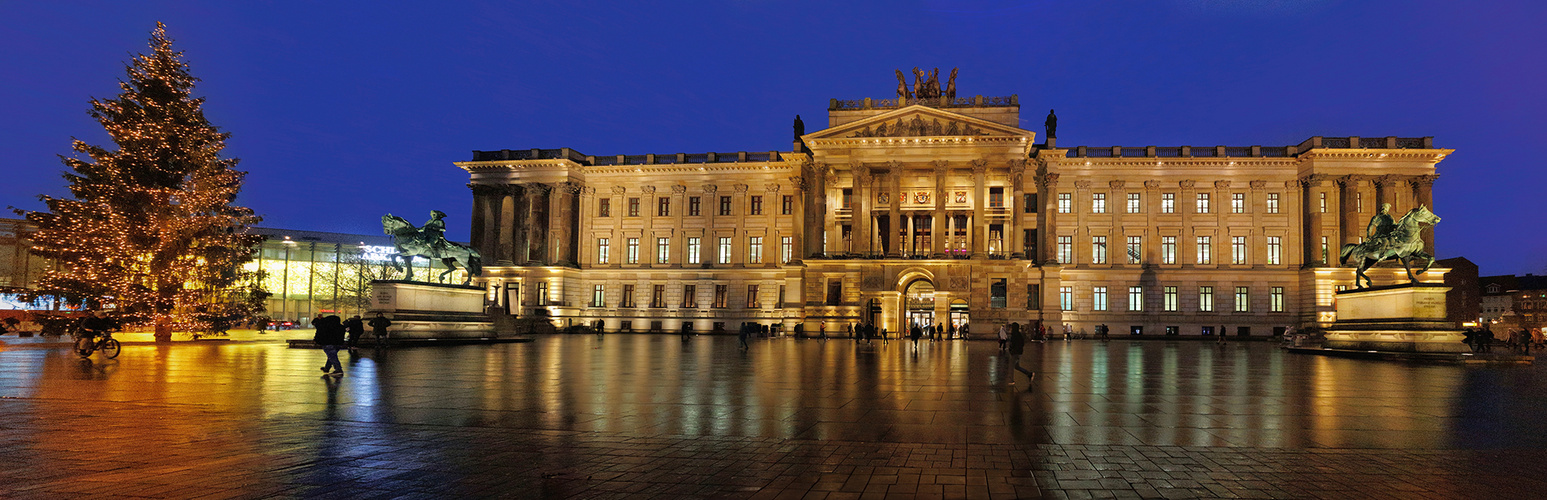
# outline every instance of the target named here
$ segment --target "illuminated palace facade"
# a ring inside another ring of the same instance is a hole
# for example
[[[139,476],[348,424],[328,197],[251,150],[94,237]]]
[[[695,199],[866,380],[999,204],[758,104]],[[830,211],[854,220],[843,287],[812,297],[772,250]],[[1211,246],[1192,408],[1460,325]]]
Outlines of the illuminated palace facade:
[[[559,326],[600,324],[609,331],[735,330],[744,321],[812,334],[841,332],[852,323],[870,322],[895,332],[913,323],[970,324],[973,337],[992,336],[1002,322],[1033,323],[1088,332],[1103,324],[1114,334],[1271,334],[1283,327],[1330,323],[1334,289],[1352,284],[1351,271],[1334,267],[1340,244],[1361,242],[1368,221],[1383,201],[1394,204],[1393,217],[1420,204],[1431,205],[1436,166],[1451,150],[1433,148],[1431,138],[1314,137],[1289,147],[1062,147],[1021,128],[1017,97],[833,100],[825,129],[797,136],[790,151],[590,156],[566,149],[475,151],[472,160],[455,164],[470,174],[473,198],[472,243],[483,253],[490,303],[505,315],[549,315]],[[1377,282],[1394,283],[1401,268],[1371,270]],[[1422,280],[1441,282],[1444,269],[1435,269]],[[1432,229],[1424,235],[1432,254]]]

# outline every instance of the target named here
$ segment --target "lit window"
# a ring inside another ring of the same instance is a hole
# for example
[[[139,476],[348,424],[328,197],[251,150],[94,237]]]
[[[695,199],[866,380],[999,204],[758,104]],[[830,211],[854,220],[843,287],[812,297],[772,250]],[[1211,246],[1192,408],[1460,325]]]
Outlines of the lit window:
[[[1142,213],[1141,193],[1127,193],[1127,213]]]
[[[715,285],[715,293],[712,308],[726,308],[728,301],[728,285]]]
[[[1269,193],[1267,196],[1266,205],[1267,213],[1274,214],[1279,213],[1279,193]]]
[[[1205,214],[1210,212],[1210,193],[1197,193],[1196,198],[1196,213]]]
[[[1280,264],[1281,258],[1281,237],[1275,236],[1269,236],[1267,239],[1268,265],[1276,265]]]
[[[793,211],[793,195],[783,195],[781,203],[781,215],[791,215]]]
[[[1175,213],[1175,193],[1162,193],[1161,213],[1168,214]]]
[[[727,216],[732,214],[731,196],[720,196],[719,215]]]
[[[1239,265],[1247,264],[1248,259],[1247,252],[1246,236],[1231,236],[1231,260],[1232,264]]]
[[[760,308],[759,290],[761,286],[757,285],[747,285],[747,308]]]
[[[626,238],[626,258],[625,262],[629,264],[634,264],[638,263],[639,239],[637,238]]]
[[[1271,312],[1283,312],[1284,298],[1284,287],[1271,287],[1270,292],[1271,303],[1270,301]]]
[[[683,298],[683,308],[697,308],[696,285],[684,285]]]
[[[990,208],[1004,208],[1004,202],[1003,187],[994,187],[989,189],[989,202]]]
[[[669,238],[660,237],[662,238],[657,238],[657,263],[665,264],[669,262],[669,254],[670,242]]]
[[[1173,312],[1177,311],[1178,303],[1178,290],[1176,286],[1165,286],[1163,289],[1163,310],[1167,312]]]
[[[1235,287],[1235,297],[1234,312],[1248,312],[1249,296],[1248,287]]]
[[[605,264],[609,262],[610,249],[609,238],[598,238],[598,249],[597,262],[601,264]]]
[[[1092,213],[1106,213],[1106,193],[1094,193],[1092,196]]]
[[[593,292],[590,307],[605,307],[604,292],[604,285],[593,285]]]
[[[1129,311],[1137,312],[1143,310],[1143,292],[1141,286],[1129,286]]]
[[[665,285],[657,284],[652,286],[651,308],[665,308]]]
[[[629,198],[627,206],[627,215],[630,217],[639,217],[639,211],[640,199],[636,197],[637,198]]]
[[[1092,255],[1091,262],[1094,264],[1105,264],[1107,261],[1107,238],[1104,236],[1094,236],[1092,243]]]
[[[546,281],[541,281],[536,283],[536,298],[538,306],[544,306],[548,305],[548,285]]]
[[[1214,311],[1214,295],[1212,286],[1199,286],[1199,312],[1210,312]]]
[[[1197,239],[1197,264],[1211,264],[1211,236],[1199,236]]]
[[[701,216],[701,204],[700,197],[694,196],[688,198],[688,216]]]
[[[1093,311],[1108,311],[1108,292],[1107,287],[1102,286],[1093,288]]]
[[[1162,264],[1175,264],[1177,261],[1177,245],[1176,241],[1177,237],[1173,236],[1162,236]]]
[[[793,259],[793,240],[792,236],[782,236],[780,241],[781,263],[790,263]]]
[[[635,285],[623,285],[623,295],[620,303],[620,307],[629,308],[635,307],[634,295],[635,289]]]
[[[660,197],[658,200],[658,205],[657,216],[663,217],[670,216],[670,198],[666,197]]]
[[[1231,209],[1232,213],[1245,213],[1245,193],[1233,193],[1231,200]]]
[[[728,264],[731,260],[731,237],[719,237],[719,244],[718,263],[723,264]]]
[[[849,188],[841,189],[840,208],[847,210],[853,208],[853,189]]]
[[[1362,213],[1364,210],[1363,200],[1362,193],[1356,193],[1356,211]]]
[[[1072,287],[1066,287],[1060,287],[1059,292],[1060,310],[1065,311],[1073,311],[1073,296]]]
[[[1072,249],[1072,236],[1057,236],[1057,257],[1059,262],[1066,265],[1073,264]]]
[[[598,217],[610,217],[610,198],[602,198],[598,200]]]
[[[762,243],[763,237],[749,237],[749,250],[747,262],[752,263],[762,263],[762,251],[763,245]]]
[[[1142,250],[1142,236],[1127,236],[1127,255],[1129,264],[1136,264],[1141,262],[1143,253]]]
[[[1072,213],[1072,193],[1058,193],[1058,213],[1064,213],[1062,214]]]
[[[700,256],[700,237],[689,237],[687,240],[687,263],[692,264],[697,264],[701,263]]]
[[[762,213],[763,197],[759,195],[754,195],[749,197],[749,215],[761,215]]]
[[[1329,259],[1329,248],[1328,237],[1324,236],[1320,237],[1321,247],[1321,262],[1325,264],[1330,262]]]

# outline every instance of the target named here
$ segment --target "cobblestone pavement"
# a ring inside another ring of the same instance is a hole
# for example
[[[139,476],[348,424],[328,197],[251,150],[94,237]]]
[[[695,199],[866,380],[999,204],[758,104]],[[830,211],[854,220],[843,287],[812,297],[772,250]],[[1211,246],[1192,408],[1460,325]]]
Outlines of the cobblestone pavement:
[[[344,378],[321,377],[322,353],[270,344],[127,346],[117,360],[82,360],[62,349],[0,347],[0,496],[22,498],[125,496],[180,498],[409,498],[442,497],[585,498],[1544,498],[1547,487],[1539,472],[1547,453],[1541,368],[1425,366],[1288,354],[1267,343],[1083,341],[1031,344],[1021,361],[1036,377],[1014,373],[993,342],[897,342],[861,346],[846,340],[765,340],[743,354],[732,337],[611,336],[543,337],[532,343],[391,350],[349,356]]]

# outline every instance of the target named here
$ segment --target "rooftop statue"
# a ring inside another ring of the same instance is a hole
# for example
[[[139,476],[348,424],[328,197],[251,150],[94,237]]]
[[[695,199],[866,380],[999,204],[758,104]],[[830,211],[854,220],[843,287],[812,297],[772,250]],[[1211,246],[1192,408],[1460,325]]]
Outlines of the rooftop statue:
[[[481,256],[476,249],[446,240],[444,236],[445,224],[443,220],[446,214],[437,210],[432,210],[430,220],[426,222],[422,228],[418,228],[403,218],[388,214],[382,216],[382,222],[385,233],[393,236],[396,253],[391,257],[394,269],[405,269],[399,263],[399,258],[408,266],[404,280],[413,281],[412,258],[416,256],[439,260],[448,268],[438,276],[438,281],[444,283],[448,275],[455,271],[459,263],[467,269],[467,277],[462,284],[466,285],[470,283],[471,277],[481,275]]]
[[[1046,134],[1046,138],[1056,138],[1057,117],[1052,108],[1050,111],[1045,121]]]
[[[1420,206],[1409,211],[1394,223],[1388,213],[1391,206],[1387,204],[1382,204],[1380,213],[1374,216],[1367,227],[1367,237],[1364,243],[1343,245],[1340,254],[1340,262],[1347,266],[1352,259],[1356,272],[1356,287],[1363,288],[1374,285],[1365,273],[1367,269],[1387,259],[1395,259],[1402,263],[1411,283],[1418,282],[1411,268],[1411,261],[1423,260],[1425,264],[1418,274],[1425,272],[1433,265],[1434,257],[1422,251],[1423,243],[1420,233],[1422,224],[1434,225],[1440,222],[1441,218],[1432,213],[1426,206]]]

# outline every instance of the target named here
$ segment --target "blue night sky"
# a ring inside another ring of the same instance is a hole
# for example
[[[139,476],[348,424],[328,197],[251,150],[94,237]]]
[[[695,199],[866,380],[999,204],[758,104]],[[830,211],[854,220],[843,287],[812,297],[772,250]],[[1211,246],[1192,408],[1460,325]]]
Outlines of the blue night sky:
[[[788,150],[793,115],[801,114],[811,130],[821,129],[829,98],[891,97],[897,68],[960,68],[960,95],[1020,95],[1023,128],[1039,132],[1047,108],[1058,109],[1060,146],[1291,145],[1311,136],[1434,136],[1436,147],[1452,148],[1435,189],[1439,257],[1467,256],[1487,275],[1547,272],[1547,233],[1538,222],[1546,174],[1541,140],[1547,133],[1546,2],[1262,0],[810,2],[749,0],[707,2],[464,2],[7,2],[0,5],[0,204],[39,210],[38,194],[64,194],[57,155],[68,153],[71,136],[104,145],[107,136],[86,114],[88,98],[113,96],[130,52],[144,52],[153,23],[163,20],[198,78],[210,121],[233,134],[226,150],[251,174],[240,202],[258,210],[268,227],[379,234],[379,216],[389,211],[419,222],[434,208],[450,213],[451,236],[465,239],[471,199],[465,173],[452,165],[479,150],[569,147],[591,155]]]

